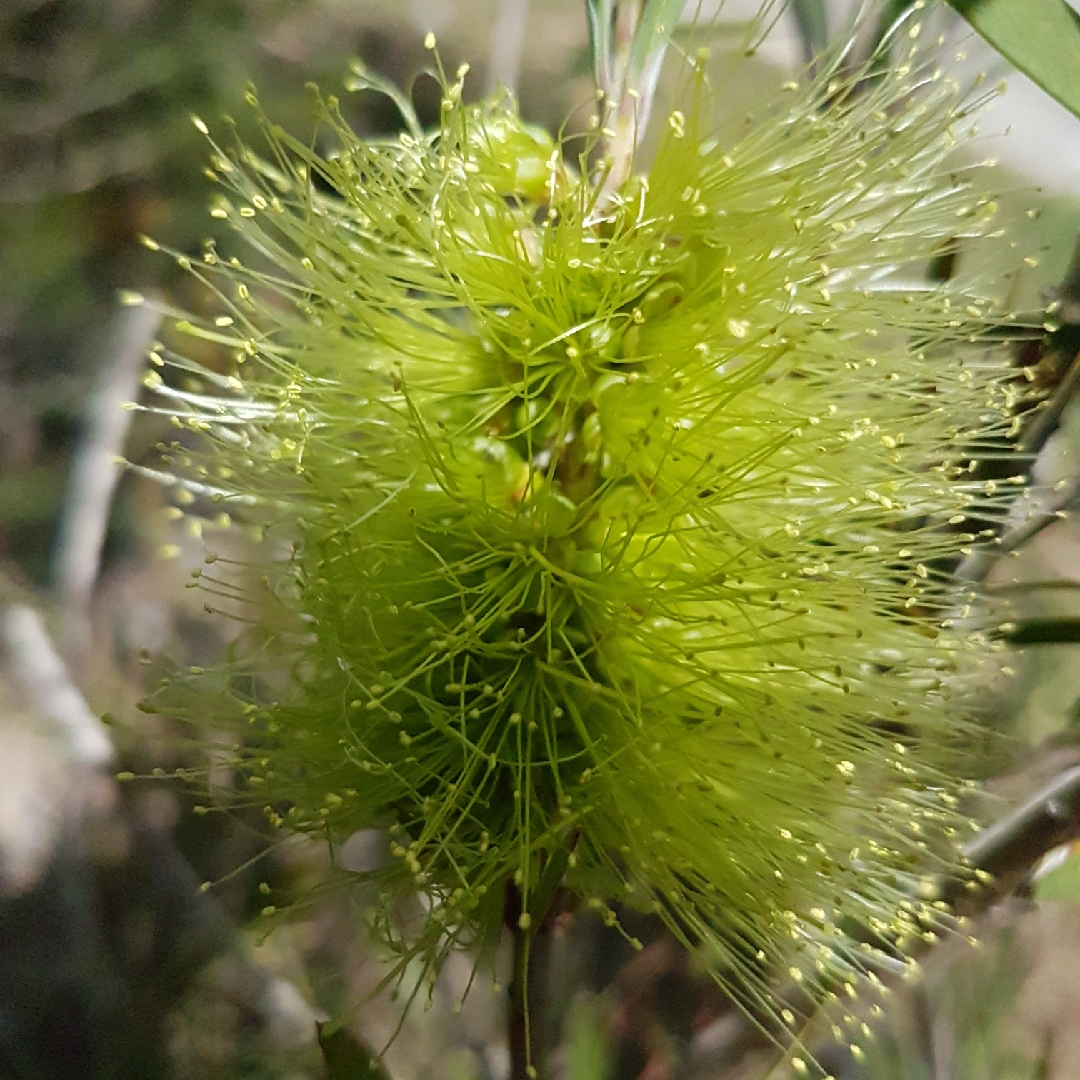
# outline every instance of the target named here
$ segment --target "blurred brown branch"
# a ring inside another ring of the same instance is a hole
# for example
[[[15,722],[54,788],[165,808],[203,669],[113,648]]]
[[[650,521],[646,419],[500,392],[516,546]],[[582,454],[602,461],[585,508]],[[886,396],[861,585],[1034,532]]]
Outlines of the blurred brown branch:
[[[146,304],[119,308],[109,343],[110,359],[103,367],[95,390],[88,400],[82,437],[75,454],[59,531],[54,574],[62,610],[62,648],[70,663],[80,668],[90,640],[90,604],[106,533],[112,500],[122,467],[120,457],[133,414],[123,407],[137,396],[140,376],[146,362],[146,354],[163,317]]]
[[[82,694],[72,681],[66,667],[53,646],[40,615],[30,606],[14,604],[0,612],[0,641],[7,656],[11,673],[23,690],[35,712],[53,727],[68,759],[74,763],[96,768],[108,765],[113,759],[112,744],[99,718],[91,711]]]

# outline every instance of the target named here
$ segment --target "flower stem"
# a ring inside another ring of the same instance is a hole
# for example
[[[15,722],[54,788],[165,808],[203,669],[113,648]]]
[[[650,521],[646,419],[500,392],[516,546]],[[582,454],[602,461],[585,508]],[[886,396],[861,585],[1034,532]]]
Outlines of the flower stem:
[[[513,970],[509,992],[508,1030],[510,1057],[509,1080],[536,1080],[544,1077],[543,1044],[542,1036],[546,1014],[548,994],[548,974],[552,935],[550,923],[545,919],[534,929],[513,928]]]

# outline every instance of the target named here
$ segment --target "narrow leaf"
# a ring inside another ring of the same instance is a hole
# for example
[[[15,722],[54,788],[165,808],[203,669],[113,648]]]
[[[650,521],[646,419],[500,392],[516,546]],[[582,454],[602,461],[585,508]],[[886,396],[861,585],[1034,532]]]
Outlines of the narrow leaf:
[[[825,0],[792,0],[792,9],[798,28],[806,62],[811,63],[824,52],[828,44],[827,16],[825,6]]]
[[[980,35],[1019,70],[1030,78],[1055,100],[1080,118],[1080,19],[1064,0],[948,0],[951,6],[961,14]]]
[[[633,40],[628,68],[628,86],[641,90],[652,89],[642,84],[655,82],[664,53],[688,0],[646,0]]]
[[[611,81],[613,66],[613,0],[586,0],[586,12],[589,35],[589,46],[592,59],[595,81],[598,88],[611,93]]]

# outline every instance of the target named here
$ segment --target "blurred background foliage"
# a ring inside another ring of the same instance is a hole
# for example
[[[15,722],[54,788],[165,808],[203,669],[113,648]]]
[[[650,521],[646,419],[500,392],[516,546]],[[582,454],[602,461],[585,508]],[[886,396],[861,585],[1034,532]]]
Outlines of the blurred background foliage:
[[[173,265],[137,243],[144,232],[179,250],[197,251],[213,225],[206,215],[207,186],[200,169],[207,143],[189,122],[191,113],[234,117],[243,136],[254,134],[243,96],[248,82],[256,83],[269,114],[288,129],[305,135],[312,130],[312,95],[303,89],[308,80],[340,93],[348,59],[355,54],[396,79],[409,80],[423,63],[421,26],[445,24],[444,47],[448,62],[479,53],[481,81],[494,4],[469,3],[467,18],[453,19],[454,4],[345,3],[322,0],[7,0],[0,8],[0,445],[0,510],[0,548],[40,586],[49,578],[49,536],[62,500],[66,452],[72,445],[81,405],[101,357],[118,287],[189,289]],[[571,64],[576,54],[554,35],[547,35],[550,52],[532,51],[541,64],[522,79],[522,95],[535,118],[557,124],[564,114],[570,85],[542,63]],[[345,113],[361,132],[394,131],[398,120],[390,101],[373,94],[347,96]],[[435,104],[434,84],[419,82],[416,100],[422,114]],[[551,26],[569,21],[557,9]]]
[[[311,81],[339,93],[350,56],[404,85],[424,63],[423,32],[435,29],[448,69],[468,59],[474,94],[484,89],[510,4],[486,0],[4,0],[0,5],[0,606],[9,612],[29,601],[45,610],[68,665],[29,678],[23,641],[6,622],[0,683],[0,1077],[27,1080],[132,1078],[311,1080],[387,1072],[395,1079],[499,1080],[507,1071],[502,989],[481,978],[458,1012],[472,965],[458,956],[402,1020],[403,1001],[376,990],[385,969],[366,941],[364,893],[332,891],[279,926],[273,916],[327,876],[329,854],[294,840],[267,855],[263,820],[203,812],[181,785],[113,784],[114,768],[170,772],[197,764],[174,732],[135,709],[166,651],[189,664],[213,660],[230,634],[183,587],[205,550],[243,551],[242,535],[195,535],[160,486],[124,476],[111,504],[100,564],[94,565],[85,641],[69,635],[59,524],[78,497],[69,477],[131,324],[116,291],[159,292],[192,310],[209,303],[171,262],[139,244],[142,233],[195,256],[214,231],[201,166],[208,148],[189,118],[198,113],[220,131],[226,114],[250,137],[245,87],[256,84],[268,115],[302,138],[312,131]],[[1024,874],[1009,897],[972,919],[977,951],[958,938],[928,952],[922,981],[895,989],[882,1012],[873,1000],[827,1010],[812,1040],[835,1076],[881,1080],[1067,1080],[1080,1075],[1080,880],[1071,848],[1038,880]],[[558,927],[549,976],[554,989],[547,1030],[555,1075],[571,1080],[762,1077],[776,1060],[772,1050],[656,925],[623,920],[648,946],[635,957],[617,934],[581,914]],[[1067,381],[1080,340],[1080,267],[1071,264],[1080,221],[1080,129],[1055,116],[1003,184],[1024,225],[1016,255],[1036,251],[1040,265],[1011,280],[1014,306],[1033,311],[1058,296],[1060,329],[1024,356],[1051,390]],[[1079,760],[1080,648],[1072,642],[1026,648],[1001,661],[1016,673],[987,686],[994,722],[1010,739],[975,812],[991,821]],[[524,117],[553,128],[592,100],[581,0],[533,0],[517,80]],[[1029,620],[1080,617],[1080,523],[1065,515],[992,572],[990,587],[1020,592]],[[735,117],[774,93],[788,69],[830,34],[805,3],[726,89],[722,108]],[[106,772],[79,751],[49,679],[112,717],[119,758]],[[1033,472],[1045,484],[1080,477],[1080,408],[1071,403],[1038,455]],[[393,132],[398,118],[385,98],[352,94],[343,98],[345,115],[361,133]],[[839,1054],[828,1035],[831,1024],[874,1027],[864,1064]],[[163,426],[141,416],[126,434],[127,456],[152,464]],[[334,855],[342,867],[359,868],[381,858],[382,837],[362,833]],[[434,85],[419,80],[413,94],[422,119],[438,105]],[[377,1067],[363,1047],[381,1047],[401,1022],[403,1032]],[[1003,75],[995,57],[967,41],[974,62]],[[318,1042],[315,1022],[343,1019],[343,1030]],[[740,39],[720,28],[713,46],[721,57]],[[728,6],[736,26],[755,10],[750,0]],[[834,39],[851,4],[828,7]],[[1016,125],[1030,123],[1022,83]],[[1021,174],[1034,160],[1045,163],[1041,177]],[[227,765],[210,783],[229,788]],[[988,279],[1016,269],[985,266]]]

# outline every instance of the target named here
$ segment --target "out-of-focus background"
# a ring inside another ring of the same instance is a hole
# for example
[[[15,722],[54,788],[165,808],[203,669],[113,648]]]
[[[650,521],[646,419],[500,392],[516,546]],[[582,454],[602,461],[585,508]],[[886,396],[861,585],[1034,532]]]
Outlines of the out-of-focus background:
[[[196,113],[228,139],[226,116],[255,136],[244,88],[254,82],[268,114],[302,139],[313,131],[311,81],[339,94],[351,56],[405,86],[424,63],[423,34],[433,29],[448,69],[468,59],[474,95],[499,81],[516,85],[524,117],[555,129],[573,109],[586,116],[592,92],[582,0],[59,0],[0,0],[0,1079],[315,1080],[361,1043],[378,1048],[403,1024],[384,1062],[393,1080],[501,1080],[509,1062],[502,1026],[505,993],[482,977],[458,1012],[472,962],[462,955],[445,968],[426,1008],[374,992],[386,969],[368,942],[364,893],[335,891],[279,925],[261,912],[301,896],[327,872],[326,851],[294,841],[259,859],[267,840],[262,819],[203,812],[182,782],[115,783],[116,771],[172,773],[201,764],[172,731],[135,708],[167,654],[187,664],[212,662],[229,641],[229,626],[184,587],[207,550],[234,550],[244,542],[218,522],[184,519],[177,492],[118,469],[116,455],[152,466],[166,420],[122,408],[139,395],[145,353],[164,329],[146,309],[121,304],[123,290],[160,295],[190,310],[210,303],[169,259],[140,245],[141,234],[196,256],[219,229],[207,213],[206,142],[189,120]],[[977,950],[958,937],[927,952],[922,981],[897,987],[876,1017],[870,1000],[825,1020],[818,1053],[836,1076],[901,1080],[1069,1080],[1080,1075],[1080,870],[1062,849],[1058,867],[972,919]],[[760,1077],[775,1055],[676,945],[644,920],[638,932],[649,946],[633,959],[618,936],[580,916],[557,931],[548,1032],[554,1075],[572,1080]],[[1001,161],[1003,197],[1018,220],[1016,257],[1038,261],[1011,281],[1013,306],[1034,311],[1059,296],[1061,331],[1027,357],[1053,392],[1080,346],[1080,269],[1071,261],[1080,226],[1080,123],[1011,72],[954,17],[938,13],[959,78],[1007,78],[1009,91],[986,120],[979,153]],[[1080,646],[1044,643],[1007,658],[1016,675],[993,687],[992,722],[1010,738],[997,753],[980,813],[993,820],[1080,758]],[[991,586],[1021,594],[1029,617],[1080,616],[1080,526],[1066,514],[990,575]],[[721,104],[734,116],[767,100],[809,53],[808,29],[788,12],[755,58],[742,60]],[[1080,476],[1080,406],[1071,404],[1037,456],[1035,476],[1047,484]],[[363,134],[394,132],[398,118],[389,102],[372,94],[343,94],[344,113]],[[754,0],[725,4],[708,42],[719,57],[739,49]],[[831,1023],[874,1028],[862,1065],[827,1038]],[[380,858],[380,836],[359,834],[336,855],[344,867],[360,869]],[[319,1048],[316,1022],[344,1018],[349,1037]],[[831,5],[828,37],[842,38],[856,4]],[[423,119],[438,105],[434,84],[418,80],[413,95]],[[990,283],[1017,267],[978,266]]]

